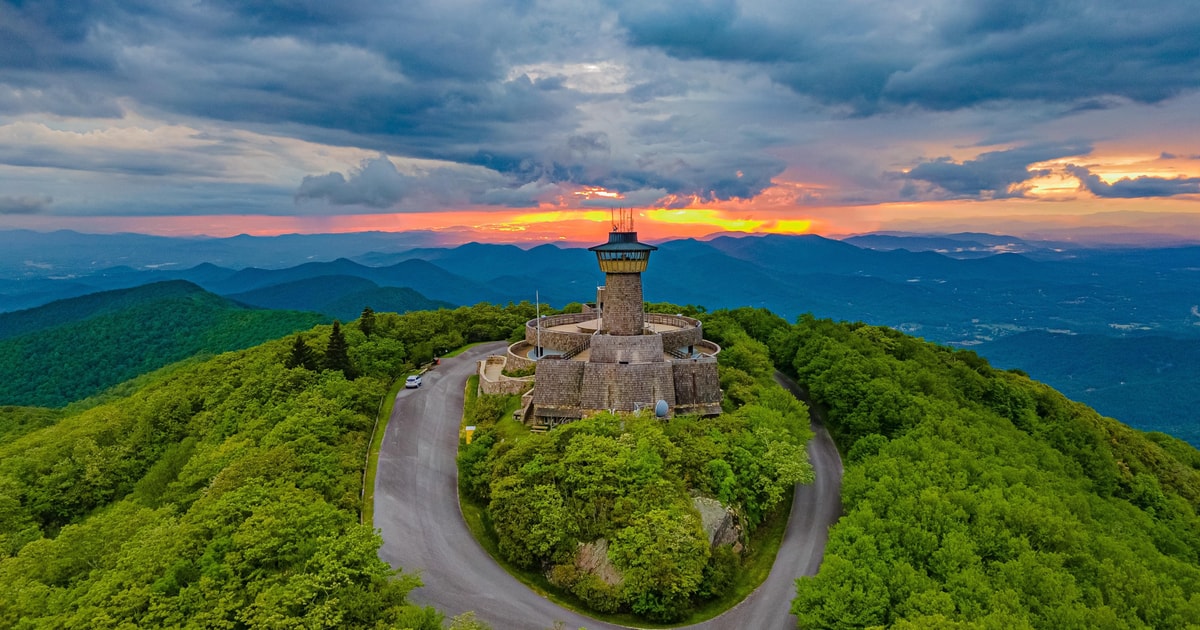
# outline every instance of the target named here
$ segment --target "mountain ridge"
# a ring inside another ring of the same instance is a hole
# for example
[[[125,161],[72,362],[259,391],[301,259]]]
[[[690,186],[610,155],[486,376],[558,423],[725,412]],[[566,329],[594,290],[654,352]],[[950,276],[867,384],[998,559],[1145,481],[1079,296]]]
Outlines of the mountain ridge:
[[[158,368],[202,353],[217,353],[243,348],[327,321],[324,315],[291,311],[274,311],[246,307],[178,279],[52,303],[38,308],[57,315],[53,325],[43,326],[0,340],[0,405],[59,407],[87,397]]]

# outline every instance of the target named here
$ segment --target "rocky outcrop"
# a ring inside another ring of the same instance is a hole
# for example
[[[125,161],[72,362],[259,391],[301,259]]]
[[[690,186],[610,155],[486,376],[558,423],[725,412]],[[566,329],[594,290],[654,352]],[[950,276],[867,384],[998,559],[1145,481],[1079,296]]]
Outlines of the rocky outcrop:
[[[702,525],[710,543],[713,548],[724,545],[732,546],[735,552],[740,552],[742,547],[741,543],[742,529],[734,512],[715,499],[697,496],[693,498],[693,503],[701,517]]]
[[[609,542],[605,539],[601,538],[590,543],[580,543],[575,563],[580,572],[594,574],[605,583],[611,586],[619,584],[623,579],[623,575],[610,561],[608,555]]]

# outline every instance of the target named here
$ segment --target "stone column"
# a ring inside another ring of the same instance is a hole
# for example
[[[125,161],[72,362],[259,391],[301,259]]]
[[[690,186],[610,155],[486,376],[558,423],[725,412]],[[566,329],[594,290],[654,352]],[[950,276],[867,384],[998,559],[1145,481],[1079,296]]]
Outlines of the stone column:
[[[642,284],[640,273],[607,273],[604,294],[604,307],[603,311],[604,327],[610,335],[638,335],[643,334],[644,321]]]

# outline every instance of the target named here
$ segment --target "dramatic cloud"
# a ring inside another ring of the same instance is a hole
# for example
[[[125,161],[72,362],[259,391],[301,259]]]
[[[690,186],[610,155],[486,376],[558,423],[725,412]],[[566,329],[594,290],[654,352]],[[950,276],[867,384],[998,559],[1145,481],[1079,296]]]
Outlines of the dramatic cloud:
[[[1078,178],[1082,186],[1097,197],[1116,198],[1131,198],[1164,197],[1189,194],[1200,194],[1200,177],[1181,177],[1170,178],[1151,176],[1141,176],[1134,178],[1122,178],[1110,184],[1104,181],[1085,167],[1070,164],[1067,169],[1070,174]]]
[[[983,199],[1032,196],[1029,181],[1046,170],[1030,165],[1145,139],[1141,152],[1182,156],[1172,172],[1190,173],[1200,126],[1200,13],[1183,1],[1058,0],[775,2],[764,0],[595,0],[575,3],[419,0],[396,2],[292,0],[187,2],[29,0],[0,6],[0,189],[53,194],[53,215],[248,212],[260,214],[384,213],[552,203],[664,205],[743,203],[789,185],[805,191],[793,204],[840,206],[914,200]],[[969,146],[1014,147],[962,161],[960,150]],[[574,197],[585,187],[601,187],[622,197]],[[1184,182],[1132,181],[1185,190]],[[1133,188],[1117,182],[1108,196]]]
[[[725,0],[679,3],[668,0],[632,0],[620,3],[620,18],[633,45],[657,48],[677,58],[734,61],[760,66],[778,81],[821,102],[867,114],[888,107],[913,105],[942,111],[997,101],[1025,100],[1102,106],[1104,97],[1118,97],[1143,102],[1157,102],[1200,85],[1200,14],[1185,2],[1162,0],[1132,3],[1109,0],[984,0],[962,3],[897,3],[884,0],[862,0],[839,3],[805,3],[784,9],[768,3]]]
[[[23,196],[19,197],[7,196],[0,196],[0,215],[7,214],[34,214],[44,212],[49,208],[53,201],[51,197],[35,197]]]
[[[980,154],[976,159],[957,163],[945,157],[921,163],[900,176],[904,179],[928,183],[945,192],[948,198],[1000,198],[1023,197],[1027,191],[1025,183],[1034,178],[1049,175],[1050,169],[1029,170],[1032,164],[1065,157],[1084,155],[1090,153],[1092,149],[1089,145],[1074,144],[1070,145],[1034,145]],[[915,196],[917,192],[915,188],[909,187],[905,194]]]
[[[531,206],[562,190],[553,184],[531,182],[525,183],[515,182],[497,173],[476,167],[447,167],[427,168],[413,174],[401,173],[385,154],[364,161],[347,176],[337,172],[305,177],[295,195],[297,202],[323,200],[335,206],[355,205],[378,209],[434,211],[446,207],[476,205]]]

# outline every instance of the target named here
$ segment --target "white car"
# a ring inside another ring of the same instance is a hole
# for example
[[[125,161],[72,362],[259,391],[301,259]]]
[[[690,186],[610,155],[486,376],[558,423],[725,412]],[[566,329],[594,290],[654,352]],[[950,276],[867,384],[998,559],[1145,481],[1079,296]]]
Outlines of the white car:
[[[411,375],[406,378],[405,387],[408,389],[419,388],[422,384],[422,377],[419,375]]]

